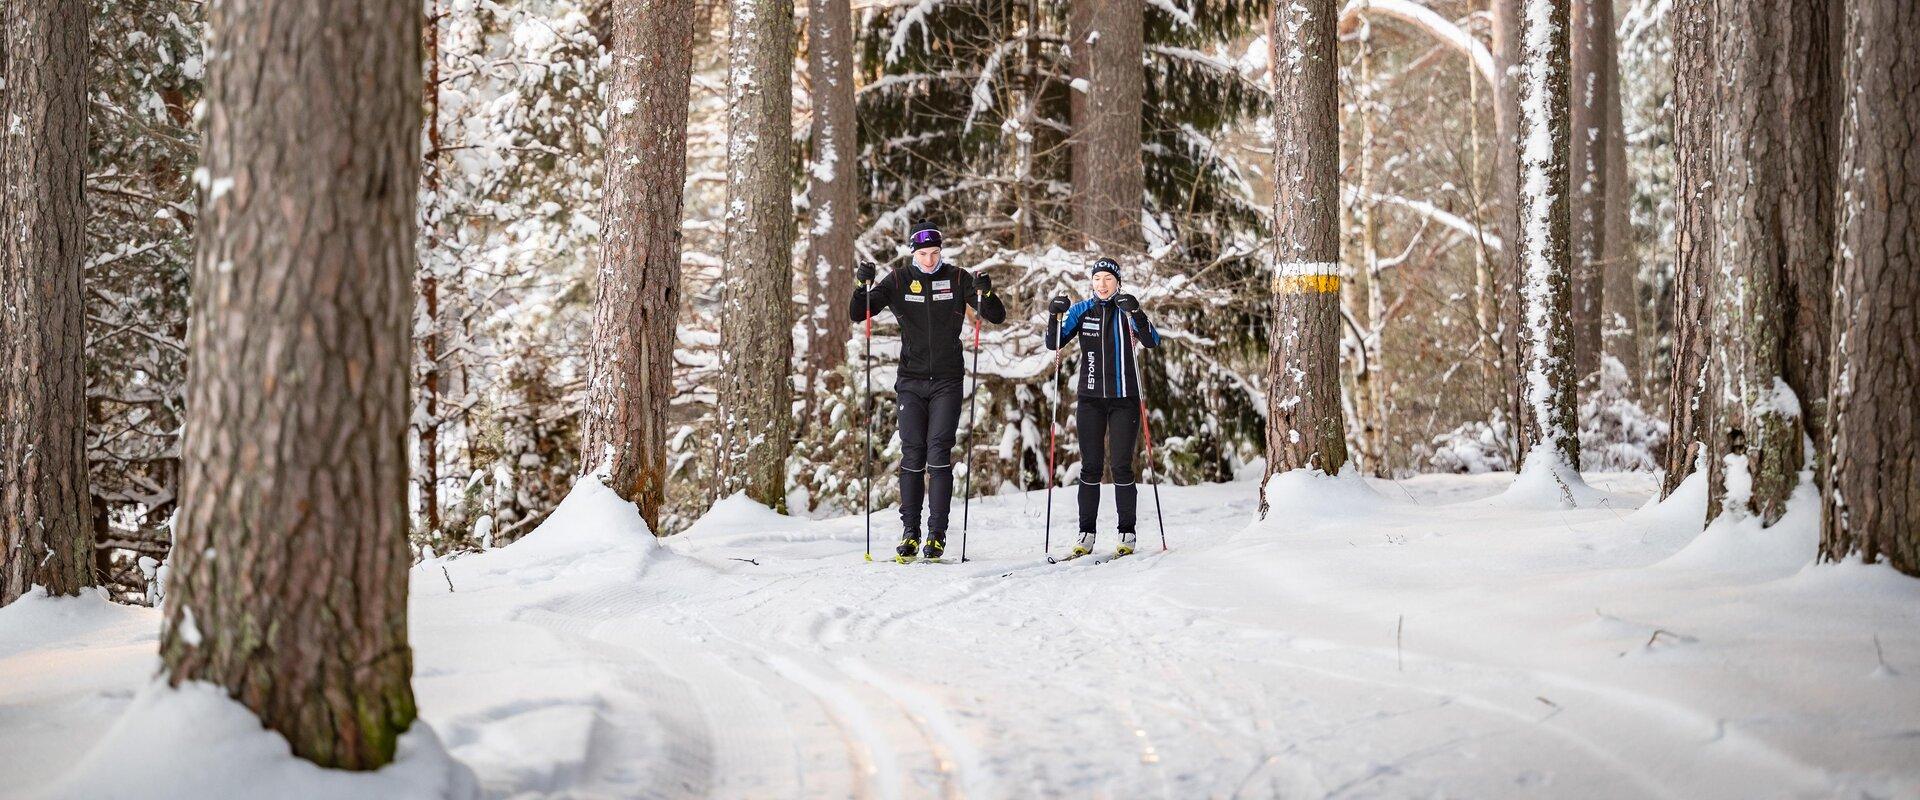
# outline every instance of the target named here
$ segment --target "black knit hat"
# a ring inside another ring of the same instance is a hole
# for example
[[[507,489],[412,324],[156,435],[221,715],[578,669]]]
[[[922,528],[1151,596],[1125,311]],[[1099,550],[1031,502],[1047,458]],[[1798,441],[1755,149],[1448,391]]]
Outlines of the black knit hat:
[[[932,222],[923,220],[913,225],[908,244],[910,250],[917,250],[927,247],[940,247],[942,243],[942,237],[940,232]]]
[[[1110,258],[1102,257],[1095,262],[1089,273],[1090,278],[1102,272],[1107,272],[1113,275],[1116,281],[1121,281],[1121,276],[1118,263]]]

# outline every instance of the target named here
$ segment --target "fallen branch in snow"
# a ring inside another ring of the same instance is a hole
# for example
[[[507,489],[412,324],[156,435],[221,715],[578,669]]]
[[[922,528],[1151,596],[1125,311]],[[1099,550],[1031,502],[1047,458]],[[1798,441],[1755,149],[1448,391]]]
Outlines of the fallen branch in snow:
[[[451,580],[450,573],[445,565],[442,565],[443,576],[444,576],[449,587],[449,592],[452,593],[456,591]]]
[[[729,557],[729,560],[741,561],[747,563],[757,566],[759,565],[757,559],[753,559],[736,557]]]

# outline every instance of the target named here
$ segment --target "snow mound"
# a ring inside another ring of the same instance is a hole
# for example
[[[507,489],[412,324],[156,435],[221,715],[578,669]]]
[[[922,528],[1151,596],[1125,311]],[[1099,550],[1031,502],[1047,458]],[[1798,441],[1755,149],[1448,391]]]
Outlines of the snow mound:
[[[633,503],[622,499],[594,475],[580,477],[561,504],[535,531],[504,547],[475,556],[425,564],[445,566],[459,591],[475,585],[481,588],[503,584],[524,585],[587,572],[637,572],[660,547]],[[425,580],[436,580],[441,576],[433,575]]]
[[[420,719],[399,740],[395,762],[377,771],[360,772],[326,769],[294,756],[284,736],[263,727],[255,715],[212,683],[190,682],[175,689],[157,680],[141,692],[125,713],[70,771],[41,795],[48,800],[151,800],[260,797],[355,800],[370,798],[465,800],[478,797],[477,782],[469,768],[451,758],[430,726]]]
[[[1303,517],[1331,517],[1346,518],[1367,516],[1388,503],[1388,498],[1376,492],[1350,463],[1339,474],[1330,476],[1318,469],[1294,469],[1268,477],[1265,490],[1269,508],[1268,525],[1277,520],[1291,527],[1297,525]]]
[[[1708,497],[1707,477],[1704,471],[1695,471],[1686,478],[1665,498],[1659,498],[1657,493],[1641,508],[1629,515],[1628,519],[1637,524],[1660,527],[1685,526],[1698,531],[1704,524]]]
[[[0,608],[0,659],[45,646],[50,642],[82,639],[102,631],[131,621],[138,622],[148,613],[145,609],[112,603],[103,589],[89,587],[77,596],[49,596],[42,587],[35,586],[12,603]]]
[[[1725,511],[1687,546],[1654,566],[1663,568],[1707,570],[1721,572],[1753,572],[1782,577],[1794,574],[1808,565],[1817,554],[1819,542],[1820,497],[1811,480],[1803,479],[1789,498],[1786,511],[1778,522],[1771,526],[1762,526],[1760,518],[1731,508]],[[1688,482],[1700,479],[1701,502],[1704,507],[1704,477],[1697,472]]]
[[[765,532],[771,530],[792,529],[805,523],[774,511],[770,508],[747,497],[743,491],[717,502],[681,535],[692,537]]]
[[[1550,444],[1543,443],[1535,446],[1510,487],[1504,492],[1486,501],[1488,505],[1505,508],[1528,509],[1585,508],[1601,507],[1611,496],[1587,484],[1578,471],[1566,464],[1552,449]]]

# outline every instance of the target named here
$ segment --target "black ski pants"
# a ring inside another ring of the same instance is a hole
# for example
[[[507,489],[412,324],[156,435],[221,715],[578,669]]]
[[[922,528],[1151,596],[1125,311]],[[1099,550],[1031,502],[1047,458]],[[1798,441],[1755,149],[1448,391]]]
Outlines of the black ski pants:
[[[1079,480],[1078,495],[1081,532],[1094,532],[1100,501],[1100,486],[1103,475],[1110,466],[1113,481],[1119,531],[1135,532],[1137,500],[1134,467],[1140,423],[1140,399],[1132,397],[1105,398],[1080,396],[1077,400],[1076,420],[1083,464]]]
[[[899,474],[903,531],[910,536],[920,533],[923,500],[927,506],[927,531],[932,538],[944,538],[947,530],[953,487],[953,450],[962,402],[963,379],[959,377],[925,378],[901,377],[896,384],[898,419],[903,456]]]

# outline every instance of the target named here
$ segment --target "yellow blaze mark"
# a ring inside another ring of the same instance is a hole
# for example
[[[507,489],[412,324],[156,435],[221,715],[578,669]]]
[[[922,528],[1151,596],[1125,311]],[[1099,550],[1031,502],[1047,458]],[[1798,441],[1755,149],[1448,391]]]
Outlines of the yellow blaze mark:
[[[1288,294],[1334,292],[1340,291],[1340,277],[1332,275],[1293,275],[1276,277],[1274,292]]]

